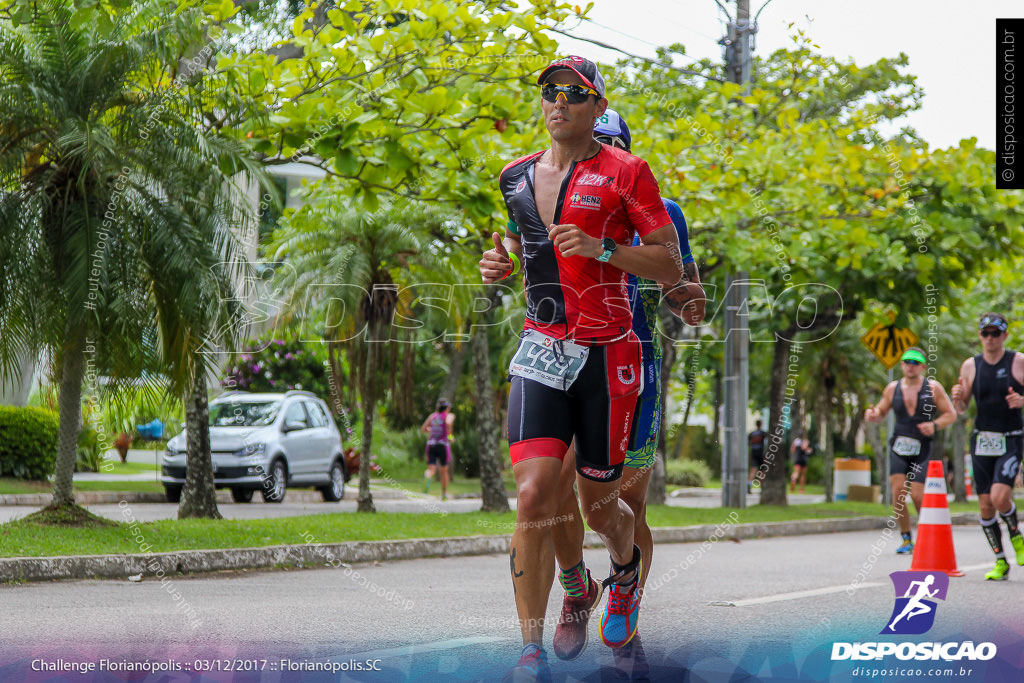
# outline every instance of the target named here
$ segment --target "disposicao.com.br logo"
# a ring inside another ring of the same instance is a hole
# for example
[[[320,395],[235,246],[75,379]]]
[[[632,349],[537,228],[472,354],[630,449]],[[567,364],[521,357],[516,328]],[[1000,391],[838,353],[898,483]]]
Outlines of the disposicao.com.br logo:
[[[890,573],[896,596],[893,610],[881,635],[918,635],[926,633],[933,626],[936,615],[938,600],[946,600],[950,577],[941,572],[917,572],[907,571]],[[988,642],[976,644],[971,641],[958,642],[860,642],[856,643],[838,642],[833,644],[831,660],[879,660],[890,655],[900,660],[934,661],[989,660],[995,657],[997,650],[995,644]]]

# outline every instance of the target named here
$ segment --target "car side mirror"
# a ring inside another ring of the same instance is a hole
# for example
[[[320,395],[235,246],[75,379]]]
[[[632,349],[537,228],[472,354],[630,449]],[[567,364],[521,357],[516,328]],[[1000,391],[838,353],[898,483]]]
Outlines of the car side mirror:
[[[289,421],[284,424],[282,428],[282,433],[288,433],[288,432],[301,430],[305,428],[305,426],[303,423],[296,421]]]

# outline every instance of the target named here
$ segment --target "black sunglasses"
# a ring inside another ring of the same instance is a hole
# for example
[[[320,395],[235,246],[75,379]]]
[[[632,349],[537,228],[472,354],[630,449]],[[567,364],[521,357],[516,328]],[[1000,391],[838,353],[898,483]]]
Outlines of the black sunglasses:
[[[598,142],[629,151],[623,140],[615,136],[602,135],[594,137]]]
[[[901,361],[904,363],[914,366],[920,365],[922,364],[919,360],[906,359]]]
[[[1002,335],[1002,331],[994,330],[982,330],[979,334],[983,337],[998,337]]]
[[[563,85],[547,83],[542,86],[541,90],[542,98],[547,101],[552,103],[556,102],[559,94],[563,94],[568,104],[577,104],[586,101],[590,95],[600,98],[596,91],[588,87],[577,85]]]

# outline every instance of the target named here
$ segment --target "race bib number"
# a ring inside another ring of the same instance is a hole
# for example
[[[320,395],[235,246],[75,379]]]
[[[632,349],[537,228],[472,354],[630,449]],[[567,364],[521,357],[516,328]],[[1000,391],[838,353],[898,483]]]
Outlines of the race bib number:
[[[532,380],[559,390],[567,390],[574,383],[585,364],[590,348],[567,341],[560,341],[531,329],[522,339],[509,367],[510,375]]]
[[[920,454],[921,450],[921,442],[914,438],[903,436],[897,436],[893,445],[893,450],[897,455],[904,456],[915,456]]]
[[[1003,456],[1006,452],[1006,441],[1005,434],[998,432],[992,432],[982,431],[978,433],[975,449],[975,455],[982,456]]]

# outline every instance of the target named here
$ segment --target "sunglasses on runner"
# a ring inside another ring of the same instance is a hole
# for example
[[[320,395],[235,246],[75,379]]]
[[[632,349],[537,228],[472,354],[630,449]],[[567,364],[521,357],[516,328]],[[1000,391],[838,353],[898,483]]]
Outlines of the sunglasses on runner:
[[[982,330],[979,334],[983,337],[997,337],[1001,336],[1004,332],[997,330]]]
[[[600,135],[602,136],[595,136],[595,140],[603,144],[605,144],[622,149],[628,150],[623,140],[614,136]]]
[[[909,365],[914,366],[920,365],[922,364],[920,361],[916,360],[903,360],[902,362]]]
[[[576,104],[584,102],[591,95],[597,96],[600,100],[600,95],[594,90],[585,86],[577,85],[567,85],[547,83],[542,86],[541,90],[542,98],[552,103],[556,102],[559,94],[563,94],[568,104]]]

